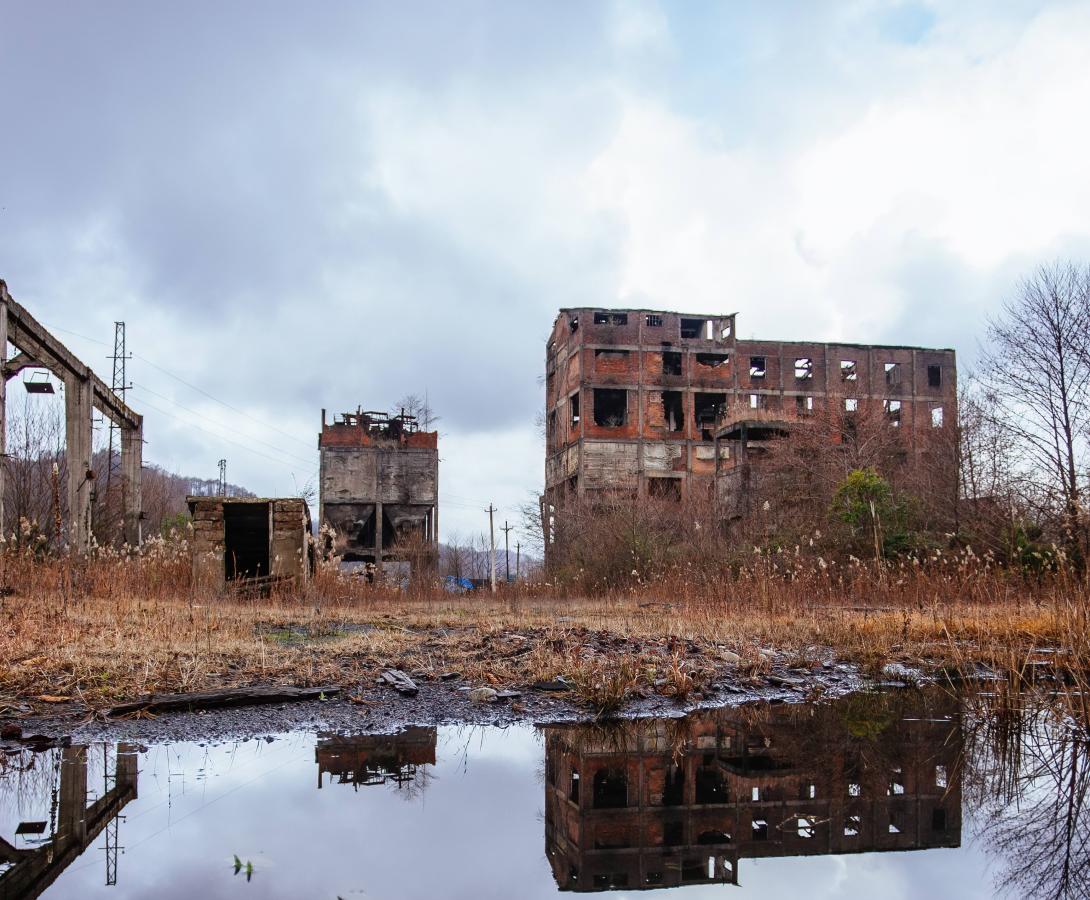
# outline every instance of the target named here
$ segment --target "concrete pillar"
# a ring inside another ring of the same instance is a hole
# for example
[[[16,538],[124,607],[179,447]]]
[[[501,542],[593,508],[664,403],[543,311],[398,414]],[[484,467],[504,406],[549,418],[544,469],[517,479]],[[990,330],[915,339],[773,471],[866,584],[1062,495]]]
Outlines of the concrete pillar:
[[[8,309],[4,292],[0,292],[0,533],[4,531],[5,511],[5,489],[7,461],[6,436],[6,393],[7,373],[5,369],[7,358],[8,326]]]
[[[138,547],[142,542],[142,427],[133,429],[122,427],[121,432],[121,469],[124,537],[126,543],[131,547]]]
[[[68,525],[68,545],[73,552],[84,553],[90,549],[91,497],[94,484],[91,472],[93,401],[91,379],[72,375],[65,379],[67,482],[69,520]]]
[[[383,531],[383,505],[381,501],[375,503],[375,563],[380,576],[382,572]]]
[[[58,801],[58,818],[57,825],[58,837],[62,840],[75,840],[82,843],[86,836],[87,789],[87,748],[83,746],[64,747],[61,752],[60,781]]]

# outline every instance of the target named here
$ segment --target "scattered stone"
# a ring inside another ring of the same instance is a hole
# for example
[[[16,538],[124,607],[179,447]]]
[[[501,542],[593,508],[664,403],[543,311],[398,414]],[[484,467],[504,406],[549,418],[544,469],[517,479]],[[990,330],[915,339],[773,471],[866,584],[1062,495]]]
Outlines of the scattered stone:
[[[547,692],[561,692],[571,690],[571,685],[562,679],[557,679],[550,681],[538,681],[531,684],[532,689]]]
[[[499,694],[495,689],[488,687],[478,687],[469,691],[467,695],[472,702],[479,703],[493,703],[497,701]]]
[[[733,665],[739,665],[742,661],[741,656],[733,651],[726,650],[721,652],[721,657],[724,662]]]
[[[461,672],[451,671],[442,673],[437,676],[440,681],[451,681],[459,679],[461,676]]]
[[[775,685],[789,687],[802,687],[804,684],[803,680],[795,678],[772,674],[767,677],[768,681]]]
[[[392,687],[404,696],[412,697],[417,695],[419,689],[409,676],[399,669],[387,669],[379,678],[379,683],[384,683]]]
[[[521,692],[513,690],[504,690],[496,692],[496,696],[498,700],[506,700],[521,698]]]

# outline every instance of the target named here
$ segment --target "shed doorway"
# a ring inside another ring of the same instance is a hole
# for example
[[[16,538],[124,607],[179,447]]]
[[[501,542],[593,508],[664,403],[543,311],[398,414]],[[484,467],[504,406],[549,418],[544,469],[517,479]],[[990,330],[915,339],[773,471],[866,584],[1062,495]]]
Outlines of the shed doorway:
[[[225,576],[227,580],[242,578],[259,578],[267,576],[270,570],[269,549],[270,542],[269,505],[265,503],[225,503],[224,507],[225,559]]]

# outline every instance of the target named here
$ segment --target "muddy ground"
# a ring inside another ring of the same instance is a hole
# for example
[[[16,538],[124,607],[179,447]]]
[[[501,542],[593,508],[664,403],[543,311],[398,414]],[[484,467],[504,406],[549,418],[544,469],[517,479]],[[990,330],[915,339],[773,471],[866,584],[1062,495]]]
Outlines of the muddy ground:
[[[57,741],[77,743],[124,740],[150,744],[177,741],[212,741],[259,738],[299,730],[330,733],[391,733],[409,725],[505,725],[587,721],[597,718],[595,712],[574,693],[525,686],[510,688],[517,696],[484,703],[469,699],[473,688],[483,686],[459,680],[444,681],[419,679],[416,697],[402,696],[385,684],[344,685],[339,695],[320,700],[194,711],[144,713],[112,719],[74,703],[58,704],[46,713],[30,709],[0,718],[4,736],[0,745],[7,749],[23,746],[47,746]],[[682,701],[650,692],[632,697],[615,713],[614,717],[679,716],[698,708],[758,701],[791,702],[839,696],[877,683],[863,676],[855,666],[829,661],[802,670],[776,660],[764,675],[745,675],[736,668],[724,667],[703,691]],[[903,687],[928,680],[917,672],[890,668],[880,684]]]

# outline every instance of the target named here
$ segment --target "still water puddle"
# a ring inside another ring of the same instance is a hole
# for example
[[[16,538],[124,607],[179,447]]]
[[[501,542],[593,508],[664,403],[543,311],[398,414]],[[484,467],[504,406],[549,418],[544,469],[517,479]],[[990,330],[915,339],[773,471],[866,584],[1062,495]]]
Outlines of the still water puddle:
[[[612,897],[662,893],[688,900],[724,896],[836,898],[1086,897],[1090,888],[1090,812],[1086,809],[1087,749],[1055,717],[1033,712],[1000,724],[939,691],[861,695],[818,705],[762,705],[696,713],[686,718],[645,720],[618,726],[408,728],[398,735],[289,735],[213,745],[181,743],[150,747],[104,743],[6,755],[0,762],[0,897],[315,898],[537,898],[564,892],[611,892]]]

